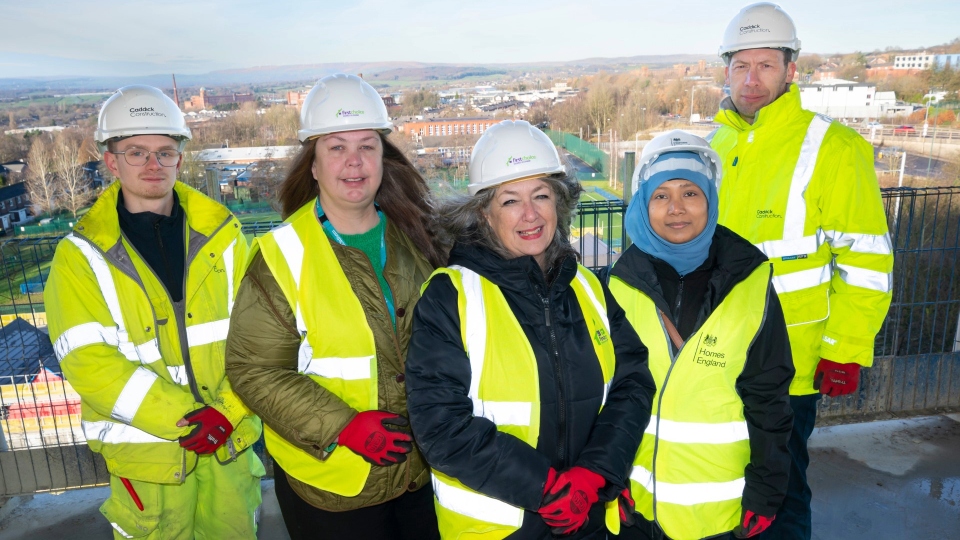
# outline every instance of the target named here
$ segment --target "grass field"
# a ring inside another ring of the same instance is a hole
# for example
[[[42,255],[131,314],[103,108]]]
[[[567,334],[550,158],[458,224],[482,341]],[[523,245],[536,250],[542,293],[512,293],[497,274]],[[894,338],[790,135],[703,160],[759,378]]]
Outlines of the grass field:
[[[5,110],[29,107],[31,105],[71,105],[85,103],[98,103],[103,101],[109,97],[108,95],[78,95],[76,96],[48,97],[30,99],[26,99],[0,103],[0,110]]]

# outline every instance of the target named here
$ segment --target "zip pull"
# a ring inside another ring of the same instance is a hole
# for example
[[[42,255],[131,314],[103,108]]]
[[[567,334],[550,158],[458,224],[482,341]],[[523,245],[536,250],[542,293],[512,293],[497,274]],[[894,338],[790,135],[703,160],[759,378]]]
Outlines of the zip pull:
[[[551,320],[549,306],[549,302],[545,297],[543,300],[546,325],[548,327],[552,326],[551,325]]]

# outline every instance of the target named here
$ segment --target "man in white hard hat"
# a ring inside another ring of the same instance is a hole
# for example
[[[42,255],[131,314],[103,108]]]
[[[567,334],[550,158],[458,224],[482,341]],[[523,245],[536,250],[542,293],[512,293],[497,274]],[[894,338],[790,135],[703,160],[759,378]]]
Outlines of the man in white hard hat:
[[[719,223],[740,234],[761,249],[773,264],[775,287],[784,310],[796,372],[791,388],[791,402],[795,415],[789,447],[792,461],[787,496],[780,508],[767,508],[768,516],[776,514],[776,520],[764,535],[769,538],[811,538],[810,489],[805,478],[808,459],[806,442],[814,427],[817,405],[822,393],[836,398],[857,391],[861,366],[872,366],[874,339],[885,317],[891,298],[892,249],[874,168],[873,149],[858,133],[826,117],[802,109],[798,87],[793,83],[800,46],[793,21],[777,4],[759,3],[744,7],[729,23],[719,53],[727,65],[725,72],[731,95],[723,101],[716,119],[721,125],[710,142],[723,161]]]
[[[121,88],[101,108],[95,139],[104,151],[104,163],[119,181],[108,187],[57,248],[45,293],[50,337],[66,378],[82,398],[82,429],[92,451],[102,454],[110,474],[111,495],[100,509],[113,528],[115,538],[185,539],[204,538],[255,539],[263,466],[250,447],[260,436],[261,423],[232,391],[224,374],[224,345],[238,277],[246,258],[247,245],[236,218],[223,206],[176,180],[185,143],[191,136],[179,107],[158,89],[140,85]]]

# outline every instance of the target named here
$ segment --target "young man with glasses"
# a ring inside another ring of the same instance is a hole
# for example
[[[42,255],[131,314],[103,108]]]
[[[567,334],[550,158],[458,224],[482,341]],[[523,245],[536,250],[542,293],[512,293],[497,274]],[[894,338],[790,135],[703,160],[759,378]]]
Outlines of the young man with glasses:
[[[92,451],[102,454],[110,474],[111,495],[100,509],[114,529],[114,538],[182,539],[205,538],[255,539],[263,466],[250,447],[260,436],[261,423],[232,391],[224,372],[224,345],[235,292],[243,270],[248,247],[237,220],[226,208],[177,180],[184,144],[191,136],[179,107],[158,89],[140,85],[121,88],[101,108],[95,139],[104,151],[104,163],[118,181],[106,189],[56,250],[45,292],[50,337],[66,378],[82,398],[82,429]]]

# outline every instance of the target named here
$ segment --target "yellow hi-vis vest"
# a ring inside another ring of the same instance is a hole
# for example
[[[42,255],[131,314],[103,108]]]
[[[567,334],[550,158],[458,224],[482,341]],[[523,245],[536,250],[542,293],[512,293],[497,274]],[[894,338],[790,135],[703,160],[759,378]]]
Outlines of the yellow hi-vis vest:
[[[302,337],[298,361],[298,372],[305,375],[358,411],[376,410],[378,406],[378,383],[376,349],[373,333],[367,323],[365,313],[350,284],[314,212],[316,201],[312,200],[286,219],[284,224],[255,242],[296,317],[297,328]],[[264,424],[265,443],[270,453],[288,475],[316,488],[343,496],[355,496],[360,493],[369,474],[371,465],[353,452],[343,449],[332,452],[326,460],[320,460],[288,441]]]
[[[512,435],[535,448],[538,440],[540,417],[539,383],[537,362],[531,346],[499,287],[473,271],[459,266],[437,269],[432,275],[447,274],[458,291],[458,310],[461,322],[461,337],[470,362],[472,376],[468,393],[473,402],[474,416],[487,418],[496,424],[498,431]],[[524,510],[470,489],[454,478],[431,468],[436,510],[441,537],[445,539],[495,540],[504,538],[521,528]],[[598,280],[589,270],[580,266],[571,286],[575,293],[584,316],[603,375],[603,404],[606,398],[616,365],[614,348],[610,335],[603,290]]]
[[[715,119],[721,126],[710,141],[723,163],[723,176],[719,189],[719,222],[751,242],[767,256],[774,268],[773,284],[783,309],[796,372],[789,391],[795,396],[817,393],[813,386],[815,370],[821,357],[842,363],[854,362],[869,367],[873,362],[875,337],[883,322],[891,302],[893,254],[874,166],[873,148],[861,135],[829,118],[801,108],[799,88],[794,83],[788,92],[758,112],[754,124],[748,124],[735,111],[723,106]]]
[[[657,386],[650,421],[642,439],[631,474],[631,490],[638,511],[649,521],[655,521],[673,540],[694,540],[732,531],[740,519],[742,491],[745,485],[744,470],[750,459],[749,435],[743,412],[743,403],[735,387],[737,378],[743,370],[748,350],[759,331],[765,317],[771,270],[769,263],[763,263],[733,289],[697,332],[688,339],[675,357],[658,309],[650,298],[613,275],[609,287],[649,352],[649,366]]]

